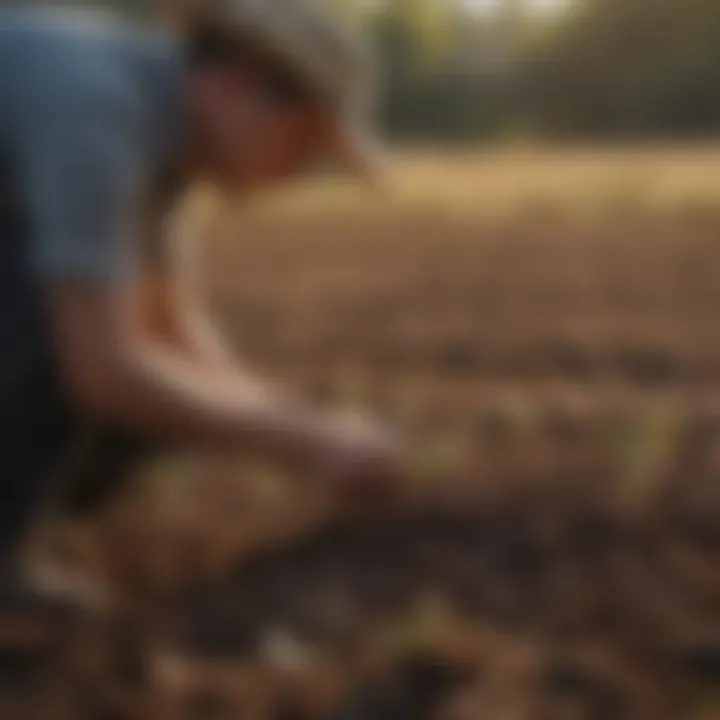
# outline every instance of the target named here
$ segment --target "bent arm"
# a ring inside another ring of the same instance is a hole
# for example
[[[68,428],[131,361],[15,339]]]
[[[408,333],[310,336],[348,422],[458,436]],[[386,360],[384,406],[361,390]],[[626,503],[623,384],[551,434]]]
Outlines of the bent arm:
[[[192,203],[187,203],[191,209],[178,208],[163,222],[157,222],[143,244],[142,258],[136,290],[133,297],[135,322],[139,333],[148,340],[174,349],[190,359],[216,373],[247,376],[247,372],[212,316],[202,270],[204,265],[201,251],[209,241],[207,224],[202,222],[202,213],[193,211]]]
[[[265,455],[284,463],[301,465],[311,460],[320,423],[313,413],[288,399],[259,390],[250,383],[228,382],[226,378],[215,376],[190,358],[158,343],[144,342],[135,335],[125,300],[117,291],[95,284],[56,284],[47,289],[47,306],[52,325],[55,351],[65,383],[75,401],[87,412],[170,443],[185,443],[220,450],[242,450]]]
[[[17,156],[21,187],[29,222],[28,261],[44,298],[55,361],[75,403],[93,415],[163,440],[223,449],[244,449],[267,453],[280,460],[297,463],[311,453],[315,435],[313,411],[296,408],[292,402],[243,385],[227,383],[166,344],[141,339],[132,324],[132,293],[142,288],[143,276],[136,241],[144,232],[145,210],[157,160],[149,146],[143,107],[136,102],[134,87],[121,68],[98,49],[67,45],[51,58],[42,58],[19,99]]]

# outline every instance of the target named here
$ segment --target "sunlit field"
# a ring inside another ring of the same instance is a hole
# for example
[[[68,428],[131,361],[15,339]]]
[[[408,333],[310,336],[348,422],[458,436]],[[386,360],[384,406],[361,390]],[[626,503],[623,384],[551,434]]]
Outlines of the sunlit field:
[[[50,622],[52,639],[8,695],[6,717],[172,719],[366,717],[523,720],[716,718],[715,685],[720,665],[720,326],[720,146],[589,150],[522,149],[445,153],[405,151],[392,162],[392,184],[366,194],[350,184],[320,180],[277,200],[228,209],[206,222],[209,199],[199,195],[187,212],[208,237],[207,276],[213,307],[248,361],[269,376],[319,401],[379,415],[406,433],[414,460],[414,489],[405,506],[376,519],[333,506],[309,479],[289,479],[245,461],[167,457],[148,467],[136,486],[91,527],[50,526],[40,544],[115,590],[118,618],[81,623],[68,638]],[[369,680],[384,703],[431,692],[432,716],[401,704],[388,711],[337,715]]]
[[[380,213],[400,210],[515,219],[519,216],[550,213],[574,216],[593,216],[616,213],[660,213],[712,211],[720,201],[720,145],[699,144],[694,146],[642,146],[595,148],[512,147],[508,149],[420,151],[407,150],[393,154],[388,165],[388,187],[383,187],[374,202],[345,184],[314,183],[289,193],[286,206],[297,212],[309,213],[328,208]]]

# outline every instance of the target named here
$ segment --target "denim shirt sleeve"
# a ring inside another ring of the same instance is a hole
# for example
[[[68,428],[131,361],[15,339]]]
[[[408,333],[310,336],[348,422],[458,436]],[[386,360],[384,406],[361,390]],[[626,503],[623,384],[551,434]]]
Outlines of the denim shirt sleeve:
[[[96,47],[88,49],[76,45],[63,48],[28,66],[16,99],[18,125],[15,134],[20,189],[28,223],[28,254],[33,271],[43,279],[112,279],[125,271],[130,263],[144,196],[148,185],[147,153],[140,103],[120,66]]]

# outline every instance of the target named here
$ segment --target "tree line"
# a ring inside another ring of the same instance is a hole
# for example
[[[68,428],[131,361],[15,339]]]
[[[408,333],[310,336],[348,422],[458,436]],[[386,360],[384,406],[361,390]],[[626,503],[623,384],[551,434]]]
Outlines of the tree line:
[[[720,131],[720,2],[716,0],[569,0],[563,11],[541,13],[527,0],[505,0],[484,14],[449,0],[399,0],[376,7],[367,19],[381,56],[384,78],[382,120],[393,137],[454,142],[525,134],[537,136],[611,138],[708,136]]]

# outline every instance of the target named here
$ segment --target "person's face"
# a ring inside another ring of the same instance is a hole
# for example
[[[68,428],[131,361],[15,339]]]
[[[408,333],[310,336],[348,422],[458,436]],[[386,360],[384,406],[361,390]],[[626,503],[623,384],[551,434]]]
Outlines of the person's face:
[[[200,71],[194,82],[192,99],[199,160],[202,170],[227,189],[245,191],[256,190],[294,178],[311,168],[323,155],[328,142],[330,123],[329,113],[291,78],[280,72],[251,67],[241,70],[232,67],[216,66]]]

